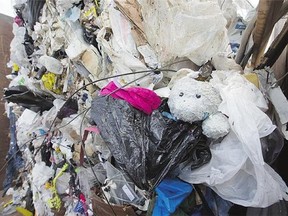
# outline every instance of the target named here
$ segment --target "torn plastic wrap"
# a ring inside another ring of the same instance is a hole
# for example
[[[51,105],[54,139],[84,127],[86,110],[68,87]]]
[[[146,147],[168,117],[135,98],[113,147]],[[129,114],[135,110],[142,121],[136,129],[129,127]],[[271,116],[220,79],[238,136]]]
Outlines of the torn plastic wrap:
[[[100,29],[97,35],[97,40],[98,44],[101,48],[102,52],[106,54],[109,58],[109,62],[104,62],[107,66],[113,62],[113,71],[107,71],[106,75],[115,74],[121,74],[134,71],[147,70],[147,68],[143,62],[139,58],[139,54],[136,48],[136,45],[132,35],[131,23],[122,15],[120,11],[116,10],[114,7],[115,2],[111,2],[109,5],[101,15],[102,22],[103,28]],[[132,76],[122,77],[116,80],[122,85],[126,85],[125,84],[140,77],[142,75],[136,74]],[[94,77],[102,78],[104,76],[98,72],[100,74]],[[103,60],[106,61],[104,56],[103,54]],[[109,22],[103,22],[109,19]],[[105,87],[101,85],[100,88]],[[107,4],[107,2],[103,4]],[[113,31],[110,30],[113,29]]]
[[[30,90],[25,86],[14,86],[7,89],[4,93],[4,97],[8,102],[12,102],[17,104],[26,108],[28,108],[36,112],[40,111],[42,112],[46,110],[48,110],[53,107],[53,102],[54,98],[53,96],[43,95],[38,94]]]
[[[205,63],[218,52],[224,51],[229,43],[225,26],[226,24],[226,20],[222,14],[219,6],[216,1],[202,1],[198,0],[190,1],[179,0],[161,1],[152,1],[140,0],[139,3],[141,7],[143,18],[144,31],[147,37],[147,40],[157,54],[160,62],[165,63],[172,61],[177,57],[186,57],[199,66]]]
[[[156,110],[149,116],[133,108],[125,101],[114,99],[109,96],[107,97],[99,97],[93,100],[92,105],[91,116],[99,129],[102,137],[106,143],[119,166],[120,166],[139,188],[147,190],[152,189],[165,177],[167,173],[177,167],[179,163],[189,160],[197,164],[192,168],[198,167],[208,162],[211,157],[209,147],[203,148],[206,138],[202,133],[201,127],[182,122],[176,122],[162,116],[161,111]],[[199,144],[202,150],[200,154],[195,154],[198,150]],[[190,156],[194,154],[195,158]]]
[[[16,127],[16,117],[12,110],[14,109],[10,108],[9,118],[10,124],[10,146],[6,159],[8,161],[8,165],[6,171],[6,176],[4,181],[3,184],[4,191],[3,196],[11,186],[12,182],[17,176],[17,171],[21,168],[23,167],[24,163],[23,158],[22,160],[21,152],[19,152],[19,148],[17,144]]]

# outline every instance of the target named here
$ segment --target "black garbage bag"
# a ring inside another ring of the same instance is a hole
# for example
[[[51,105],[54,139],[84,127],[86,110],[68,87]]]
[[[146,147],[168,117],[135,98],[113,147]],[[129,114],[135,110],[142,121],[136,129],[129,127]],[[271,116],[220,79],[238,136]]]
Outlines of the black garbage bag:
[[[47,0],[28,0],[27,4],[29,12],[29,17],[28,22],[32,30],[34,30],[34,26],[36,22],[37,22],[40,15],[42,9],[46,1]]]
[[[198,164],[194,163],[194,168],[198,167],[206,163],[211,159],[211,155],[209,147],[206,143],[206,138],[202,133],[201,126],[178,121],[163,117],[161,113],[166,106],[166,102],[161,106],[159,110],[155,110],[150,116],[130,106],[126,101],[119,100],[109,97],[99,97],[93,100],[92,105],[91,114],[92,120],[96,123],[102,137],[107,144],[113,156],[120,167],[140,189],[151,190],[166,176],[168,172],[173,170],[181,163],[187,161],[198,161]],[[202,154],[193,154],[197,150],[199,144]],[[196,155],[204,158],[203,160],[196,157]]]
[[[34,42],[31,36],[29,35],[27,29],[24,37],[24,45],[27,56],[29,57],[33,54],[34,50]]]
[[[43,112],[43,111],[51,109],[53,107],[53,103],[54,97],[50,95],[40,94],[34,92],[30,90],[25,86],[14,86],[5,90],[4,94],[4,98],[9,102],[17,103],[19,105],[34,111],[37,112]]]
[[[287,216],[288,214],[288,202],[284,200],[280,200],[280,201],[266,208],[253,208],[251,207],[247,208],[247,212],[246,216]]]
[[[101,50],[99,48],[98,43],[96,39],[98,37],[93,33],[98,29],[100,29],[96,26],[91,26],[90,30],[89,28],[88,30],[84,25],[83,28],[83,38],[85,41],[86,42],[93,45],[98,51],[101,56],[102,51],[101,53]]]

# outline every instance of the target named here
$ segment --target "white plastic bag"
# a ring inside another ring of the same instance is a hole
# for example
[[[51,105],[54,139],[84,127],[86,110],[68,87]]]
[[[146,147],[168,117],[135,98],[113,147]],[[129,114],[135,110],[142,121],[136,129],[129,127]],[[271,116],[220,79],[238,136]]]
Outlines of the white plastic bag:
[[[97,78],[97,79],[113,75],[127,73],[135,71],[147,70],[147,67],[136,57],[139,57],[139,54],[136,48],[136,45],[132,36],[131,28],[131,24],[120,12],[113,8],[113,4],[106,7],[106,13],[101,14],[101,19],[103,27],[97,35],[97,41],[112,62],[113,69],[105,74],[101,73]],[[124,76],[116,79],[120,85],[124,85],[138,78],[144,74],[134,74],[136,75]],[[102,88],[109,82],[105,81],[97,84],[97,85]],[[109,16],[110,23],[105,22],[107,18],[107,12]],[[113,34],[109,33],[111,27]],[[110,34],[109,38],[106,36]]]
[[[63,67],[60,61],[52,57],[48,56],[44,56],[46,55],[39,57],[39,63],[43,65],[48,71],[56,74],[62,74],[63,70]]]
[[[43,186],[48,180],[54,176],[54,170],[51,168],[47,166],[46,166],[44,162],[39,162],[38,164],[37,162],[33,168],[32,173],[33,183],[35,187],[39,188]]]
[[[226,21],[220,9],[217,1],[205,1],[195,0],[189,1],[181,0],[159,1],[149,1],[143,0],[139,2],[141,6],[143,18],[144,29],[149,43],[156,52],[161,63],[164,64],[178,57],[187,57],[199,66],[205,63],[218,52],[222,52],[227,48],[229,43],[225,26],[226,26]]]
[[[240,75],[232,72],[218,72],[212,73],[214,85],[220,90],[223,101],[219,110],[228,116],[230,125],[232,131],[226,136],[222,142],[211,146],[212,159],[209,163],[193,171],[189,171],[189,166],[185,168],[180,175],[180,178],[191,183],[204,183],[211,187],[216,193],[224,199],[243,206],[260,207],[267,207],[282,199],[288,200],[287,194],[288,189],[281,177],[268,165],[263,160],[260,138],[269,135],[275,128],[268,116],[256,106],[263,108],[265,107],[265,101],[259,90]]]
[[[25,66],[29,65],[29,63],[25,49],[24,42],[24,37],[26,32],[26,28],[24,27],[19,27],[15,22],[13,25],[13,31],[14,37],[11,42],[10,47],[10,51],[11,55],[10,56],[10,60],[20,66]]]

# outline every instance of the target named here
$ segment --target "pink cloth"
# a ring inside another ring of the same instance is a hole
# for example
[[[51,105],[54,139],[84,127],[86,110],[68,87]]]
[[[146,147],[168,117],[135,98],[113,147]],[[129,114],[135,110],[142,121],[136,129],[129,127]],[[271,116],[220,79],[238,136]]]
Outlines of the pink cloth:
[[[19,26],[23,26],[24,23],[23,23],[22,19],[18,16],[17,16],[14,18],[14,22]]]
[[[154,111],[152,110],[158,109],[161,103],[161,99],[160,98],[155,92],[145,88],[139,87],[130,87],[132,88],[120,89],[111,95],[113,98],[125,100],[126,101],[131,105],[137,109],[138,109],[149,115]],[[106,87],[105,87],[100,91],[100,95],[104,96],[109,94],[114,91],[118,88],[112,80]]]

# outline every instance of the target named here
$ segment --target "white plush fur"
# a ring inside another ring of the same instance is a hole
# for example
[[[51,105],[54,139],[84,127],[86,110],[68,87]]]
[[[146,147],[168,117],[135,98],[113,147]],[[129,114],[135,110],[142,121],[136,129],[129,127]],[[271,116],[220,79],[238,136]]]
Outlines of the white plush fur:
[[[175,83],[171,91],[168,102],[169,107],[171,112],[177,119],[185,121],[191,123],[198,121],[204,120],[202,127],[203,129],[203,133],[208,137],[214,139],[225,136],[229,131],[230,127],[227,118],[223,114],[218,112],[218,107],[222,100],[218,91],[208,82],[198,81],[188,75]]]

